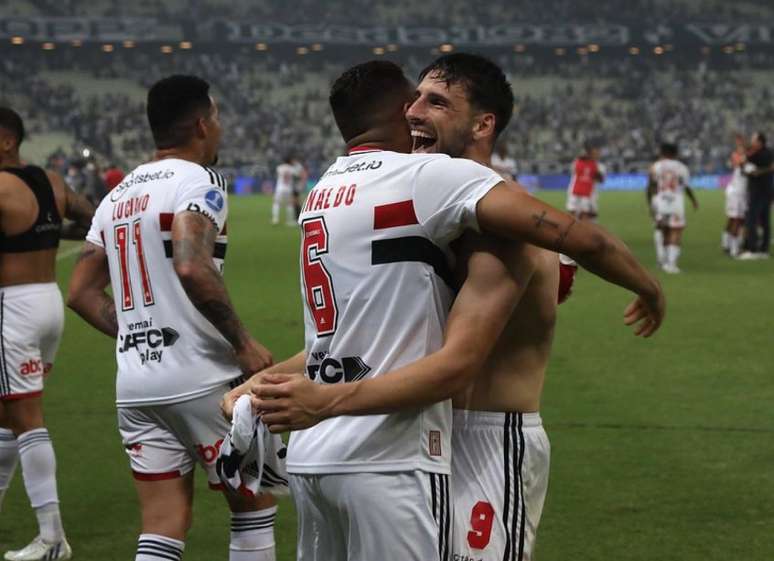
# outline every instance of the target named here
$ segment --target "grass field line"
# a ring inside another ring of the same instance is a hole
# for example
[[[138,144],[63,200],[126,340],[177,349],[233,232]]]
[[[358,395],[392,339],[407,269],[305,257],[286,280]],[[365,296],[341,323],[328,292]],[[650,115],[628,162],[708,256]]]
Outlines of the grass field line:
[[[550,430],[561,429],[594,429],[617,430],[647,430],[670,431],[682,431],[689,432],[693,431],[710,432],[729,432],[752,433],[774,433],[774,428],[754,427],[720,427],[700,425],[688,425],[684,426],[676,425],[621,424],[611,423],[550,423]]]
[[[84,244],[79,244],[69,248],[62,251],[57,254],[56,260],[59,261],[65,259],[74,255],[80,252]]]

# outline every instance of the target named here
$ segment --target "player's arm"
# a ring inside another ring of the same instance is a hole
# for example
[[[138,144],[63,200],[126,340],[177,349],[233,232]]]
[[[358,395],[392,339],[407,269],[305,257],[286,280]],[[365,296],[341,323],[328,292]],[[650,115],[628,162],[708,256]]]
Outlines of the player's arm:
[[[657,330],[661,323],[665,312],[665,300],[659,281],[643,267],[621,240],[589,221],[581,221],[542,202],[519,189],[502,182],[490,190],[478,203],[476,211],[479,226],[482,232],[513,240],[521,240],[569,256],[586,269],[606,280],[634,292],[639,297],[625,310],[625,323],[629,325],[638,324],[635,334],[647,337]]]
[[[468,275],[453,305],[446,328],[444,345],[440,350],[411,364],[380,376],[350,383],[328,385],[315,383],[303,376],[283,374],[262,374],[254,381],[255,407],[263,413],[262,420],[273,433],[307,428],[331,416],[383,414],[420,408],[448,399],[469,385],[486,360],[534,273],[534,263],[521,262],[517,271],[509,270],[498,257],[487,251],[475,251],[468,260]]]
[[[104,248],[87,241],[73,270],[68,291],[67,305],[87,322],[100,331],[113,338],[117,337],[118,327],[114,300],[105,290],[110,283],[109,267],[107,257]]]
[[[221,334],[233,347],[243,373],[252,374],[272,364],[272,357],[268,350],[254,340],[245,328],[234,309],[226,289],[223,278],[213,262],[214,244],[219,231],[212,220],[203,214],[195,211],[185,211],[175,214],[172,225],[173,261],[174,269],[187,295],[196,308]]]
[[[646,198],[649,209],[652,203],[652,200],[655,195],[657,191],[657,183],[653,174],[649,172],[648,176],[648,180],[646,190]]]
[[[685,190],[686,194],[691,201],[693,206],[694,210],[698,210],[699,206],[697,198],[696,198],[694,190],[690,187],[686,185]]]
[[[47,175],[52,184],[62,191],[65,197],[65,208],[64,217],[71,221],[62,224],[61,238],[71,240],[83,240],[88,232],[95,210],[94,205],[84,196],[74,192],[64,181],[59,174],[47,170]]]

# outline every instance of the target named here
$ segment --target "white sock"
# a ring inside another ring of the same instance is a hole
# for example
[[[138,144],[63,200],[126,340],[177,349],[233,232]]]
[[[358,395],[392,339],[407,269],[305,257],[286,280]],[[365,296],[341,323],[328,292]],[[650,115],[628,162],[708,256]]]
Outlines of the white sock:
[[[13,477],[19,459],[18,448],[16,438],[10,429],[0,428],[0,510],[2,510],[3,499]]]
[[[659,229],[655,229],[653,236],[658,264],[662,265],[666,263],[665,252],[663,242],[663,232]]]
[[[738,256],[740,252],[742,242],[742,238],[741,234],[736,236],[729,236],[729,254],[734,257]]]
[[[730,242],[732,237],[727,231],[723,231],[722,235],[721,246],[724,249],[730,249]]]
[[[25,487],[32,507],[36,512],[40,529],[40,536],[46,543],[56,543],[62,540],[64,536],[59,508],[59,503],[56,482],[56,462],[53,448],[47,429],[42,428],[29,431],[18,436],[17,440]]]
[[[275,561],[274,521],[276,516],[277,506],[258,511],[241,513],[231,513],[231,536],[229,548],[229,561]]]
[[[155,534],[141,534],[139,537],[135,561],[181,561],[185,545],[183,541]]]
[[[666,250],[667,262],[670,266],[677,267],[677,263],[681,252],[680,246],[676,245],[667,245]]]
[[[295,213],[295,209],[294,205],[291,203],[286,206],[286,223],[289,224],[294,224],[296,220]]]
[[[276,225],[279,221],[280,206],[278,202],[274,202],[272,206],[272,223]]]

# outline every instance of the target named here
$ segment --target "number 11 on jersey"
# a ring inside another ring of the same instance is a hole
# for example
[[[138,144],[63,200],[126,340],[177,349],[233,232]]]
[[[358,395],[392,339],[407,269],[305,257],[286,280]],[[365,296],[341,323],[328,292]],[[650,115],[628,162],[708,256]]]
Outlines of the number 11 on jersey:
[[[143,302],[146,307],[155,304],[148,270],[143,249],[140,218],[131,223],[131,230],[129,224],[119,224],[114,227],[115,248],[118,252],[118,257],[121,282],[121,291],[122,311],[134,310],[134,299],[129,269],[129,236],[131,231],[132,235],[132,242],[134,246],[140,274],[143,293]]]

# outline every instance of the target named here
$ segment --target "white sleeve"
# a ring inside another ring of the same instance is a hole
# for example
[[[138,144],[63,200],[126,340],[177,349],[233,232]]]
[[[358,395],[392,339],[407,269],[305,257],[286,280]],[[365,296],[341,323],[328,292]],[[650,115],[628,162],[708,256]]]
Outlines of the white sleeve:
[[[603,177],[607,175],[607,169],[605,165],[601,163],[597,163],[598,172],[599,174],[603,176]]]
[[[438,158],[430,161],[421,167],[415,179],[413,197],[416,216],[420,224],[432,240],[441,244],[446,243],[456,238],[466,229],[479,230],[476,212],[477,203],[496,185],[504,181],[502,177],[492,170],[470,160],[445,158]]]
[[[224,180],[219,174],[203,169],[201,174],[197,173],[183,179],[178,189],[175,201],[174,210],[175,214],[186,211],[197,212],[209,218],[215,225],[218,231],[222,231],[225,224],[228,212],[226,185]]]
[[[86,236],[86,241],[93,244],[98,246],[104,248],[104,242],[101,229],[99,223],[101,205],[99,206],[92,219],[90,227],[88,232]]]

